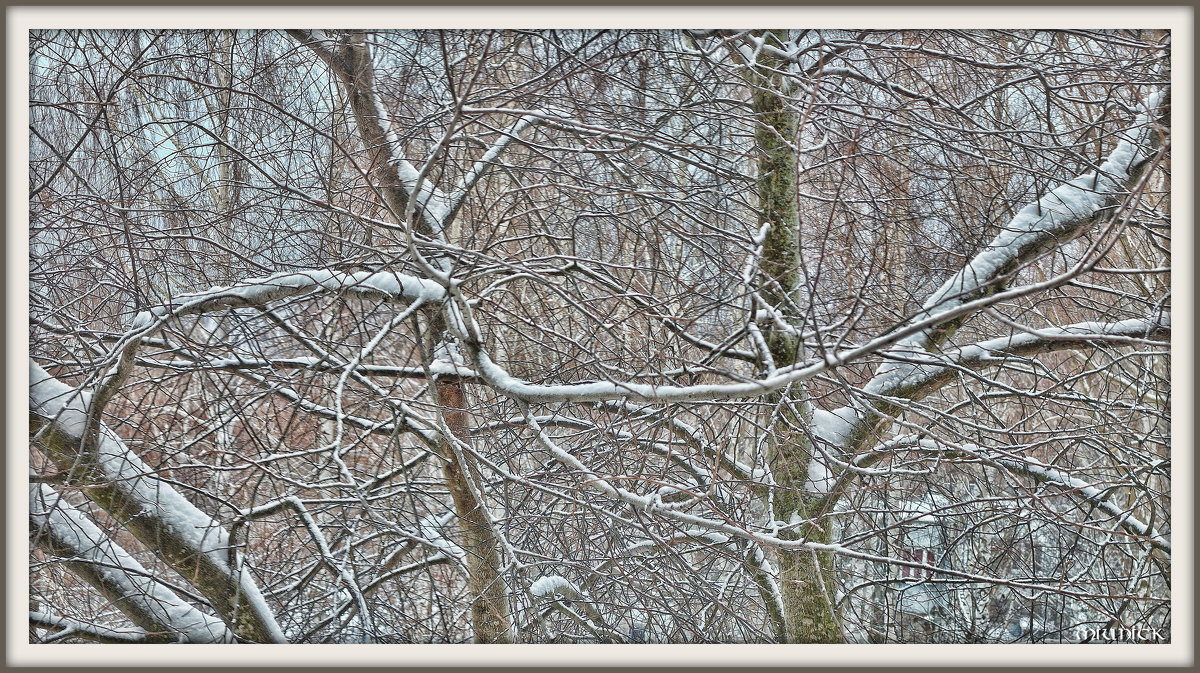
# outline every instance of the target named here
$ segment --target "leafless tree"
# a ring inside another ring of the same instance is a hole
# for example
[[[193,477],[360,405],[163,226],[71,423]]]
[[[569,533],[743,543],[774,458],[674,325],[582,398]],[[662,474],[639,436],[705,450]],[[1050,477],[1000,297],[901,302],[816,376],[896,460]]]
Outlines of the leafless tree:
[[[1074,642],[1107,627],[1170,627],[1170,35],[1164,31],[413,31],[37,31],[30,39],[30,449],[31,637],[35,642]]]

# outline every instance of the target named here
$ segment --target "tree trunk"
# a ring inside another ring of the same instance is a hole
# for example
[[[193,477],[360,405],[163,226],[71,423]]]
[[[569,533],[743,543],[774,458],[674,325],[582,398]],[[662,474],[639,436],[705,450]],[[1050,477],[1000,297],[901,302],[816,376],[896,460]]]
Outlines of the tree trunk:
[[[466,456],[453,445],[456,440],[467,441],[469,424],[463,385],[460,381],[437,380],[435,390],[450,435],[436,447],[443,460],[443,474],[458,517],[460,532],[460,545],[466,554],[465,562],[471,599],[471,623],[475,641],[482,643],[505,643],[511,641],[511,623],[507,589],[502,576],[500,542],[478,493]],[[380,115],[382,104],[376,97],[374,68],[364,32],[356,31],[334,51],[311,42],[303,31],[292,31],[293,36],[310,47],[330,67],[343,83],[362,140],[372,153],[370,174],[383,206],[390,211],[398,224],[403,222],[411,204],[418,211],[421,204],[413,204],[399,173],[391,143]],[[429,313],[429,357],[433,357],[445,336],[447,321],[439,308]],[[437,240],[443,235],[422,213],[415,212],[410,225],[419,233]]]
[[[503,580],[499,542],[483,504],[479,500],[463,459],[467,457],[450,445],[449,437],[442,451],[444,477],[457,511],[461,537],[460,544],[466,555],[465,561],[468,572],[468,587],[472,600],[470,611],[475,643],[511,643],[510,612],[507,587]],[[436,385],[438,400],[443,408],[443,417],[450,432],[457,438],[466,438],[469,425],[463,387],[459,381],[438,381]]]
[[[836,582],[833,571],[833,556],[828,552],[784,551],[778,554],[779,580],[783,603],[783,629],[788,643],[843,643],[834,603]],[[819,517],[826,505],[825,499],[808,495],[804,491],[808,476],[808,466],[812,458],[812,449],[806,434],[790,429],[811,423],[811,414],[796,412],[794,403],[789,400],[780,400],[776,420],[771,426],[773,435],[769,445],[769,459],[776,486],[772,494],[773,516],[776,521],[806,520]],[[782,536],[792,539],[828,544],[832,540],[828,521],[818,521],[798,528]]]
[[[833,558],[831,554],[806,551],[783,552],[779,555],[781,592],[783,596],[785,613],[784,617],[787,643],[842,643],[843,639],[836,615],[834,602],[836,585],[833,570]],[[830,539],[830,531],[812,526],[805,529],[798,537],[815,542],[828,543]]]
[[[801,288],[799,218],[797,199],[798,156],[796,150],[799,116],[780,92],[787,87],[776,71],[784,63],[762,63],[763,55],[751,71],[752,105],[757,122],[756,137],[758,164],[756,183],[760,212],[760,225],[768,225],[760,265],[760,296],[784,316],[798,318],[798,293]],[[805,386],[795,386],[772,398],[776,410],[770,424],[769,461],[776,487],[772,494],[773,516],[778,522],[819,515],[824,501],[804,495],[813,450],[805,432],[796,430],[812,423]],[[780,588],[783,599],[783,629],[787,643],[835,643],[843,641],[833,608],[834,585],[830,554],[795,550],[778,554]],[[785,367],[804,360],[804,343],[790,333],[765,324],[764,336],[776,367]],[[810,524],[793,533],[795,538],[827,543],[830,539],[830,530]],[[762,36],[782,47],[788,41],[787,31],[772,31]]]

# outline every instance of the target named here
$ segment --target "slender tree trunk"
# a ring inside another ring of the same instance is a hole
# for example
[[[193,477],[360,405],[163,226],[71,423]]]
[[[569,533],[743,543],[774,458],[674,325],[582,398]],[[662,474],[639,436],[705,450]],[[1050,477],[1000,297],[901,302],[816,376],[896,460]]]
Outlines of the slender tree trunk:
[[[437,448],[443,460],[443,476],[454,503],[460,530],[460,545],[466,554],[465,562],[471,599],[471,623],[475,641],[482,643],[507,643],[512,639],[508,589],[503,580],[500,540],[481,501],[465,455],[454,446],[455,439],[465,441],[468,436],[469,421],[463,384],[456,380],[440,380],[435,383],[435,391],[450,435]],[[366,146],[372,154],[370,175],[382,203],[400,223],[408,210],[410,196],[400,178],[383,121],[379,117],[382,104],[376,98],[373,65],[364,32],[354,32],[334,50],[325,45],[313,45],[302,31],[292,31],[293,36],[310,46],[321,59],[326,62],[343,83],[359,131]],[[429,356],[433,356],[446,331],[445,317],[438,308],[429,313]],[[411,224],[417,232],[436,240],[442,236],[420,213],[414,213]]]
[[[468,572],[468,587],[471,597],[471,622],[474,632],[474,641],[480,643],[511,643],[511,621],[507,587],[503,579],[499,541],[483,504],[479,500],[461,453],[450,446],[449,438],[442,451],[444,479],[451,494],[458,517],[460,532],[460,544],[466,555],[465,560]],[[449,430],[456,438],[465,439],[468,435],[469,420],[467,415],[463,386],[460,382],[439,380],[436,385],[438,399],[443,408],[443,417]]]

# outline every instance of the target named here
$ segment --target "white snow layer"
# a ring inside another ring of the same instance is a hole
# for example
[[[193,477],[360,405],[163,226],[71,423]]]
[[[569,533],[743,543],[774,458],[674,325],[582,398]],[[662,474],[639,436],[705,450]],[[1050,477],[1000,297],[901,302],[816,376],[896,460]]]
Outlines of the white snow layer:
[[[214,520],[196,507],[172,487],[155,476],[154,471],[129,450],[118,436],[105,426],[101,425],[96,460],[106,479],[114,484],[147,515],[157,518],[169,532],[179,537],[189,547],[205,555],[212,565],[232,578],[239,585],[240,599],[248,602],[270,632],[273,642],[286,642],[258,587],[246,571],[230,569],[227,563],[229,548],[228,533]],[[91,395],[68,386],[51,376],[30,358],[30,410],[53,422],[55,429],[77,441],[83,441]]]
[[[435,282],[395,272],[348,272],[331,269],[314,269],[302,271],[285,272],[266,277],[249,279],[228,287],[215,287],[204,291],[179,295],[168,305],[139,313],[132,327],[139,328],[147,326],[154,318],[169,315],[181,316],[202,313],[229,307],[257,306],[278,299],[319,290],[343,291],[391,299],[410,300],[441,301],[446,295],[445,288]]]
[[[146,630],[136,627],[110,628],[95,624],[39,611],[30,611],[29,620],[31,624],[48,625],[61,630],[71,632],[83,632],[104,638],[109,640],[137,644],[144,643],[147,635]]]
[[[144,567],[47,484],[30,484],[29,497],[31,525],[45,530],[56,543],[71,550],[74,562],[91,563],[107,591],[118,594],[122,599],[124,611],[137,614],[144,627],[153,628],[146,620],[178,634],[181,642],[200,643],[231,643],[235,637],[221,620],[199,611],[156,580]]]
[[[969,366],[993,360],[1000,360],[1037,344],[1067,341],[1095,341],[1131,339],[1142,339],[1171,326],[1171,314],[1165,313],[1153,319],[1137,318],[1110,323],[1084,322],[1064,326],[1032,330],[984,341],[940,354],[934,354],[912,345],[896,346],[888,352],[893,356],[903,356],[906,361],[893,361],[885,363],[863,389],[865,393],[887,396],[909,387],[918,386],[942,374],[948,366]],[[819,409],[813,410],[812,429],[818,441],[823,440],[836,448],[846,446],[855,425],[862,417],[854,408],[842,407],[831,412]],[[819,495],[827,494],[834,483],[835,477],[818,449],[809,465],[805,491]]]
[[[568,580],[560,576],[554,575],[541,577],[530,586],[530,593],[538,597],[548,597],[556,595],[560,595],[567,598],[576,598],[580,596],[581,592],[578,587]]]
[[[956,307],[983,285],[993,280],[1002,269],[1047,245],[1056,245],[1066,238],[1071,237],[1101,209],[1111,204],[1113,198],[1124,189],[1133,167],[1148,157],[1151,151],[1150,141],[1154,132],[1152,119],[1164,93],[1157,92],[1146,102],[1146,111],[1137,118],[1132,128],[1095,172],[1086,173],[1056,187],[1037,201],[1027,205],[1008,223],[993,241],[927,299],[917,320],[929,317],[935,313]],[[902,343],[922,345],[928,340],[928,330],[906,338]]]
[[[988,340],[936,355],[915,346],[896,347],[888,352],[892,356],[903,357],[905,361],[894,361],[881,364],[879,371],[863,389],[867,393],[882,395],[891,394],[903,388],[918,385],[939,374],[949,365],[969,365],[1005,357],[1037,344],[1067,341],[1096,341],[1130,339],[1141,339],[1160,330],[1170,328],[1171,318],[1168,312],[1154,319],[1136,318],[1109,323],[1099,322],[1082,322],[1060,327],[1044,328]]]
[[[806,493],[819,496],[829,494],[836,482],[836,477],[824,458],[818,454],[814,454],[809,461],[806,481],[804,489]]]
[[[435,187],[427,177],[422,178],[419,171],[407,160],[403,153],[398,139],[392,130],[388,115],[381,103],[377,91],[370,91],[379,124],[383,132],[391,161],[407,193],[414,201],[421,215],[434,230],[440,233],[448,223],[452,210],[448,197]]]
[[[824,456],[824,452],[836,452],[846,445],[859,416],[853,408],[844,407],[831,411],[814,408],[810,427],[819,444],[823,442],[830,446],[816,446],[809,463],[805,492],[815,495],[824,495],[829,493],[836,481],[836,476],[828,463],[829,459]]]
[[[812,418],[812,430],[817,437],[835,446],[844,446],[856,423],[859,419],[857,412],[850,408],[845,407],[829,411],[814,408]]]
[[[990,458],[999,464],[1019,472],[1024,472],[1047,484],[1056,485],[1064,490],[1077,493],[1091,502],[1099,509],[1112,516],[1123,526],[1147,538],[1154,545],[1171,554],[1171,545],[1168,539],[1155,531],[1146,523],[1133,515],[1131,511],[1115,504],[1106,497],[1107,488],[1102,489],[1031,457],[1023,456],[1018,459],[1006,456],[995,457],[992,452],[976,445],[967,447],[978,455]]]

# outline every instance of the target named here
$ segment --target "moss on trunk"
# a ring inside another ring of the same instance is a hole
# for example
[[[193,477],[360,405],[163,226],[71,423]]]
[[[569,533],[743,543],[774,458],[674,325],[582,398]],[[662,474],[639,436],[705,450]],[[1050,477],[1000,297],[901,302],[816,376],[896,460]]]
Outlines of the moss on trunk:
[[[843,639],[836,613],[835,600],[836,586],[832,554],[825,552],[797,551],[787,551],[779,554],[779,581],[784,604],[784,621],[787,643],[842,643]],[[815,542],[826,543],[830,541],[829,530],[808,525],[797,537]],[[817,502],[810,502],[814,507]]]

